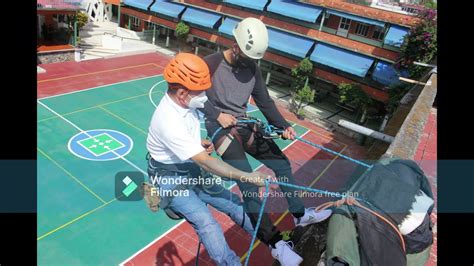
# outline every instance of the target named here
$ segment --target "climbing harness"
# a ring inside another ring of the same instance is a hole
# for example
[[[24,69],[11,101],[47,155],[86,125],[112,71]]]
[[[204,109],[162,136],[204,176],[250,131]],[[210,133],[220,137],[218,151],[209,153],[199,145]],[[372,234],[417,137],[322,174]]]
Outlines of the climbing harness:
[[[268,139],[274,139],[281,138],[281,136],[284,131],[281,129],[263,121],[257,118],[247,117],[246,119],[242,119],[238,120],[236,126],[242,126],[248,124],[255,124],[259,128],[260,128],[262,133],[263,133],[262,137]],[[334,151],[319,144],[314,143],[304,139],[300,136],[296,136],[295,139],[306,144],[325,151],[365,167],[370,169],[373,166],[358,160],[354,159],[339,152]],[[217,136],[223,129],[222,127],[219,127],[210,138],[213,143]]]

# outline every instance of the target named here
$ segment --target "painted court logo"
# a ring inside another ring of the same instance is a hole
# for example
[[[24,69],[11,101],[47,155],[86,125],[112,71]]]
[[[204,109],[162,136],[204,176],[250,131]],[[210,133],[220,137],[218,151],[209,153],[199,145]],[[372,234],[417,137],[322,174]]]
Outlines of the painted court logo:
[[[117,200],[124,201],[137,201],[142,200],[142,196],[138,187],[140,185],[144,182],[144,175],[139,172],[118,172],[115,177],[115,196]]]
[[[78,157],[86,160],[99,161],[115,160],[128,154],[133,149],[133,142],[131,138],[123,133],[118,131],[107,129],[97,129],[81,132],[75,135],[69,140],[68,147],[71,153]]]

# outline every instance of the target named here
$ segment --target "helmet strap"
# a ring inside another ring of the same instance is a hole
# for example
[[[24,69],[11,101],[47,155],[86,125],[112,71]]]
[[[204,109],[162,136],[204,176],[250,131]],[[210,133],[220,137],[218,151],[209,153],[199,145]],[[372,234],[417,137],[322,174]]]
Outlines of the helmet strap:
[[[233,60],[233,64],[237,64],[237,63],[239,60],[241,56],[240,57],[240,52],[237,44],[234,44],[232,47],[232,54]]]

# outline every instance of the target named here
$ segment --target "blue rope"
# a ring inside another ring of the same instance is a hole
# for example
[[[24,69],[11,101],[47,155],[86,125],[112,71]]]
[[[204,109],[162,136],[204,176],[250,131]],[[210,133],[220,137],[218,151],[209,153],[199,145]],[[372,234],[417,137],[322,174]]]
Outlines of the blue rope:
[[[249,261],[250,256],[253,249],[257,234],[261,221],[263,215],[264,209],[268,197],[269,183],[280,185],[278,186],[285,186],[317,193],[321,193],[327,195],[329,194],[343,198],[346,197],[337,192],[332,192],[325,190],[321,190],[287,183],[275,181],[271,181],[265,180],[265,190],[262,203],[252,239],[247,255],[244,266],[247,266]],[[318,144],[309,141],[302,138],[303,137],[296,136],[295,139],[302,142],[325,151],[343,158],[355,163],[371,169],[372,165],[367,164],[363,162],[352,158]],[[248,120],[239,120],[236,122],[241,124],[248,123],[261,123],[265,134],[270,136],[276,133],[281,135],[284,131],[274,126],[255,119],[250,119]],[[213,143],[217,134],[224,128],[220,127],[214,133],[211,138],[211,140]],[[357,200],[371,205],[370,203],[360,198],[353,197]]]
[[[335,151],[334,151],[323,146],[309,141],[302,138],[296,135],[295,139],[296,139],[311,146],[321,149],[325,151],[343,158],[355,163],[361,165],[370,169],[373,166],[352,158]],[[267,124],[264,126],[264,130],[265,134],[269,134],[276,133],[280,134],[283,133],[283,130],[279,129],[272,125]]]
[[[289,183],[282,182],[276,181],[269,181],[269,183],[276,184],[280,186],[285,186],[301,190],[306,190],[311,192],[320,193],[328,196],[332,196],[337,197],[344,198],[347,197],[338,192],[333,192],[325,190],[321,190],[309,187],[301,186]],[[360,201],[364,201],[365,200],[355,197],[353,198]]]
[[[260,209],[259,214],[257,221],[256,227],[255,227],[251,242],[247,255],[245,262],[245,266],[249,265],[248,264],[251,252],[252,252],[256,237],[257,237],[257,232],[259,228],[263,214],[265,205],[268,197],[267,198],[267,194],[269,190],[269,182],[265,181],[265,189],[263,201]]]
[[[305,140],[298,136],[294,138],[302,142],[317,148],[319,148],[325,151],[333,154],[348,160],[357,164],[361,165],[370,169],[371,167],[372,169],[372,165],[367,164],[363,162],[352,158],[347,156],[340,153],[324,147],[318,144],[313,143],[309,141]]]
[[[332,192],[325,190],[321,190],[308,187],[301,186],[277,181],[265,180],[265,191],[263,197],[263,199],[258,218],[254,231],[250,245],[245,262],[244,266],[248,266],[249,259],[254,246],[255,241],[257,234],[261,221],[263,215],[264,209],[268,197],[269,183],[280,185],[278,186],[285,186],[294,188],[318,193],[322,193],[327,195],[330,194],[336,197],[345,198],[347,197],[337,192]],[[358,201],[366,203],[371,206],[370,202],[358,197],[352,197]]]
[[[372,166],[361,161],[354,159],[339,152],[334,151],[321,145],[306,140],[299,136],[296,136],[295,139],[302,142],[314,147],[318,148],[330,153],[338,156],[365,167],[370,169]],[[284,131],[270,124],[255,120],[256,119],[251,119],[247,120],[238,120],[237,123],[256,123],[261,122],[263,125],[263,129],[265,134],[267,135],[271,135],[275,133],[280,134],[284,133],[282,132]],[[224,128],[220,127],[214,133],[211,138],[211,141],[214,142],[214,140],[217,135],[217,134]]]

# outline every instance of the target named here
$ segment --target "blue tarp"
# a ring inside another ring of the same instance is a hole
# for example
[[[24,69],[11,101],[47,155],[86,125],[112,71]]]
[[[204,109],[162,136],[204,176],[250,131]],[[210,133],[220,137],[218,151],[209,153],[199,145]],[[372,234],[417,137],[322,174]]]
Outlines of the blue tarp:
[[[276,50],[292,55],[302,58],[306,57],[306,55],[314,43],[315,41],[301,37],[288,33],[268,28],[269,40],[269,47]]]
[[[174,18],[178,18],[179,14],[185,9],[185,6],[178,4],[173,3],[164,1],[156,1],[154,5],[152,6],[150,10],[154,12],[168,16]]]
[[[189,7],[188,7],[182,16],[182,20],[191,23],[208,28],[212,29],[217,22],[221,19],[221,16],[215,13],[205,11]]]
[[[126,5],[141,9],[146,10],[147,10],[148,6],[152,3],[152,0],[125,0],[122,2]]]
[[[379,62],[378,62],[372,74],[372,79],[385,85],[390,85],[400,83],[399,76],[406,77],[408,76],[408,71],[404,70],[400,71],[400,73],[398,73],[396,69],[393,67],[391,63],[381,61]]]
[[[407,28],[396,26],[397,25],[392,25],[388,31],[388,32],[384,40],[384,44],[393,45],[391,46],[399,47],[401,46],[403,42],[404,36],[408,34],[409,29]]]
[[[369,57],[352,52],[347,50],[332,46],[320,43],[318,43],[315,48],[310,58],[313,61],[345,72],[361,77],[365,77],[369,69],[373,63],[375,59]]]
[[[256,10],[263,11],[264,8],[268,1],[269,0],[225,0],[222,2],[228,3],[239,6]]]
[[[230,18],[226,18],[222,24],[219,28],[218,32],[224,33],[228,35],[233,36],[233,34],[232,32],[234,28],[240,21],[236,19]]]
[[[268,11],[296,19],[314,23],[320,15],[322,11],[322,9],[314,6],[306,5],[294,1],[282,0],[273,0],[267,8]]]
[[[327,12],[327,13],[346,18],[364,23],[373,25],[381,27],[384,27],[386,23],[378,21],[350,14],[328,9]]]

